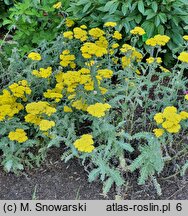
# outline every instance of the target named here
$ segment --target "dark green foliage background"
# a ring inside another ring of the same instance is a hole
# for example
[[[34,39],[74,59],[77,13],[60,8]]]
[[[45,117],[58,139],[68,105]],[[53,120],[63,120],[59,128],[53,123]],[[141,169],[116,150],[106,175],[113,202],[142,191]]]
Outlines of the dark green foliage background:
[[[188,0],[122,0],[83,0],[75,1],[77,0],[72,0],[70,6],[67,11],[77,22],[81,24],[85,23],[91,27],[101,26],[104,22],[109,21],[115,21],[118,23],[120,31],[127,33],[136,26],[140,26],[144,28],[147,33],[147,37],[151,37],[157,34],[165,34],[171,37],[171,41],[167,44],[171,50],[183,43],[182,35],[186,34],[188,29]],[[142,40],[140,43],[143,44]]]

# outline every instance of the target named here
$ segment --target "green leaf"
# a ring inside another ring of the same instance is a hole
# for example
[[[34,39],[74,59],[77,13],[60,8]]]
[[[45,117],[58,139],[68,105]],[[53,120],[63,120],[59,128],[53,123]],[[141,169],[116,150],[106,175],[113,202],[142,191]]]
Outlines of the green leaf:
[[[149,13],[148,14],[146,18],[148,20],[156,16],[156,15],[153,11]]]
[[[0,130],[0,135],[4,135],[7,131],[7,128],[5,127],[1,127]]]
[[[143,19],[141,18],[143,17],[139,14],[140,15],[136,16],[135,20],[138,25],[141,21]]]
[[[109,11],[111,7],[112,7],[115,2],[114,0],[110,1],[108,1],[104,7],[104,11]]]
[[[143,34],[145,35],[142,35],[142,41],[145,42],[148,38],[147,34]]]
[[[153,183],[158,195],[161,196],[162,194],[161,187],[156,178],[156,177],[153,176],[152,179]]]
[[[4,0],[4,2],[7,6],[8,5],[12,4],[12,1],[10,0]]]
[[[88,3],[88,0],[80,0],[75,4],[78,5],[84,5]]]
[[[154,3],[153,1],[151,6],[154,12],[156,13],[158,9],[158,5],[157,2],[154,1]]]
[[[63,139],[63,138],[59,136],[55,136],[57,137],[51,139],[51,140],[48,144],[47,148],[49,148],[53,146],[55,146],[59,147],[60,143]],[[52,136],[53,136],[53,135],[52,134]]]
[[[104,182],[103,187],[103,193],[106,194],[107,194],[112,186],[112,185],[114,182],[114,180],[110,177]]]
[[[157,15],[155,18],[155,24],[157,28],[160,24],[160,17]]]
[[[87,12],[90,6],[91,6],[91,2],[90,2],[86,4],[83,9],[83,13]]]
[[[157,29],[158,30],[158,34],[162,34],[162,36],[165,32],[165,30],[163,26],[164,25],[159,25]]]
[[[147,179],[155,174],[156,171],[158,175],[161,171],[162,171],[164,166],[164,162],[161,149],[161,146],[157,139],[152,139],[148,137],[148,145],[141,146],[140,149],[141,154],[133,161],[129,168],[130,168],[131,173],[132,172],[139,168],[140,170],[140,176],[138,180],[139,185],[140,184],[144,184]]]
[[[117,9],[119,5],[119,2],[114,3],[110,8],[109,13],[110,14],[116,13],[115,12]]]
[[[4,165],[5,168],[9,173],[13,165],[13,160],[11,159],[7,161]]]
[[[100,172],[100,168],[95,168],[97,169],[93,169],[89,174],[89,180],[88,178],[89,182],[91,182],[95,180],[97,180],[95,179],[99,176]]]
[[[143,15],[145,13],[145,9],[144,5],[143,0],[139,0],[138,3],[138,9]]]
[[[186,172],[188,169],[188,159],[185,164],[183,166],[181,172],[181,176],[184,176]]]
[[[116,184],[118,186],[120,186],[124,184],[124,180],[121,176],[119,171],[118,170],[114,170],[110,169],[109,172],[110,172],[110,176]]]
[[[13,22],[10,20],[6,19],[3,21],[3,25],[11,24]]]
[[[146,32],[149,38],[153,36],[154,31],[155,27],[155,24],[153,22],[149,21],[146,21],[141,25],[142,27]]]
[[[128,11],[128,7],[127,4],[124,3],[122,6],[122,11],[123,15],[126,15]]]
[[[119,142],[121,141],[116,141],[117,144],[122,148],[127,151],[132,152],[134,151],[134,149],[129,143]]]
[[[166,14],[162,13],[159,13],[158,15],[162,23],[166,23],[167,21],[167,19]]]

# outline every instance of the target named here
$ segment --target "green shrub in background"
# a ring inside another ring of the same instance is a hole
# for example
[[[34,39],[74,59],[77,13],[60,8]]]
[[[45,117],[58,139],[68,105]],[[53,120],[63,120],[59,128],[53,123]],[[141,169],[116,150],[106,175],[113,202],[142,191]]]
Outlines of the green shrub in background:
[[[21,50],[23,54],[27,52],[33,48],[37,47],[42,40],[51,41],[62,31],[62,25],[64,22],[65,15],[62,10],[66,8],[68,4],[68,1],[61,0],[63,6],[59,8],[55,8],[52,6],[58,2],[54,0],[49,1],[45,0],[40,1],[38,0],[29,1],[31,0],[25,0],[20,3],[15,3],[13,7],[9,11],[10,14],[8,18],[4,20],[3,25],[8,25],[9,31],[13,33],[13,40],[18,46]],[[11,49],[15,44],[8,47],[10,51]]]
[[[8,17],[9,14],[7,12],[10,6],[11,7],[14,3],[14,1],[12,0],[0,0],[0,26],[1,28],[3,24],[3,20]]]
[[[169,42],[168,46],[171,50],[175,48],[183,43],[182,36],[187,33],[188,27],[188,0],[109,0],[83,0],[75,1],[77,0],[72,0],[70,6],[66,11],[79,23],[85,23],[91,27],[101,26],[104,22],[113,20],[117,22],[119,26],[119,30],[121,30],[127,33],[136,26],[140,25],[145,29],[147,33],[147,38],[157,34],[165,34],[171,37],[171,42]],[[144,39],[140,40],[140,44],[143,44]]]

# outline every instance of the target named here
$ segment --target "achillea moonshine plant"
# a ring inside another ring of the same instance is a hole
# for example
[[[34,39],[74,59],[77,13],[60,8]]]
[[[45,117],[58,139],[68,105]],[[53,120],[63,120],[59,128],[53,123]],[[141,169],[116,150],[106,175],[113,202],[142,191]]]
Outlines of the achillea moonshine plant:
[[[0,97],[1,149],[4,153],[1,161],[7,171],[23,169],[25,165],[31,165],[44,159],[47,151],[52,146],[58,146],[61,141],[66,148],[61,160],[67,161],[74,157],[80,158],[85,166],[89,173],[89,182],[98,178],[104,183],[103,192],[107,193],[113,184],[120,187],[128,180],[123,177],[125,173],[140,170],[139,184],[144,184],[150,177],[160,195],[160,190],[157,178],[167,164],[165,158],[179,164],[179,155],[187,155],[187,146],[181,138],[181,145],[171,141],[180,139],[187,130],[187,96],[181,97],[178,92],[187,90],[188,79],[183,76],[183,71],[188,65],[182,53],[177,58],[177,64],[170,71],[163,66],[163,60],[160,56],[164,47],[170,40],[169,36],[159,34],[146,40],[147,50],[137,48],[136,44],[140,37],[145,34],[145,30],[138,26],[130,31],[132,44],[121,43],[123,36],[116,28],[118,23],[111,21],[104,24],[104,29],[97,28],[87,29],[87,26],[73,27],[74,22],[68,21],[70,28],[52,44],[43,44],[39,52],[32,52],[28,55],[28,59],[23,63],[24,67],[23,73],[15,83],[10,83],[7,88],[4,88]],[[33,147],[39,151],[35,156],[32,151]],[[13,61],[8,69],[16,68]],[[136,157],[133,151],[140,152]],[[147,53],[148,59],[144,58]],[[88,160],[90,166],[86,165]]]

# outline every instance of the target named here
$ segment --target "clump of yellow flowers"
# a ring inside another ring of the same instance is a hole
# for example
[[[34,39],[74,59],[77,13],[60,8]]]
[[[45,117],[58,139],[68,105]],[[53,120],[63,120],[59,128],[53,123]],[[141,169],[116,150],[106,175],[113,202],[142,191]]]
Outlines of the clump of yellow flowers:
[[[178,114],[177,112],[177,108],[173,106],[169,106],[165,108],[164,111],[159,113],[155,114],[154,119],[155,120],[157,124],[162,126],[162,128],[156,129],[154,129],[154,132],[157,137],[158,137],[162,136],[165,131],[169,132],[170,133],[177,133],[180,131],[181,127],[180,123],[182,119],[183,120],[184,120],[188,119],[188,112],[184,111],[183,111]]]
[[[26,95],[30,95],[31,94],[31,90],[29,86],[27,81],[26,80],[22,80],[22,81],[17,82],[19,83],[14,83],[9,86],[9,88],[11,91],[14,97],[19,98],[23,98],[21,99],[26,100]]]
[[[41,55],[40,54],[35,52],[31,52],[28,56],[28,58],[32,60],[39,61],[41,60]]]
[[[72,27],[74,25],[74,21],[70,19],[66,18],[66,19],[65,23],[67,27]]]
[[[109,110],[111,107],[110,105],[106,103],[105,104],[99,103],[98,103],[88,106],[87,111],[88,113],[95,117],[99,117],[98,118],[105,116],[105,112]]]
[[[81,136],[81,138],[76,140],[73,145],[80,151],[82,152],[89,153],[93,151],[94,149],[93,143],[94,145],[94,143],[92,135],[88,134],[85,134]]]
[[[114,27],[118,24],[115,22],[106,22],[104,25],[104,27]]]
[[[47,102],[43,101],[38,101],[40,102],[33,102],[26,105],[26,110],[28,114],[25,117],[25,121],[29,123],[35,124],[35,125],[39,126],[40,130],[45,131],[46,131],[55,126],[55,123],[56,122],[45,119],[44,120],[44,115],[48,116],[49,117],[54,113],[56,112],[56,109],[53,107]]]
[[[11,131],[8,136],[8,138],[12,141],[16,141],[20,143],[22,143],[28,140],[28,138],[26,132],[22,129],[17,128],[15,131]]]
[[[178,60],[182,61],[180,62],[188,63],[188,52],[183,51],[183,53],[182,51],[178,57]]]
[[[75,56],[69,53],[71,52],[68,50],[64,50],[60,56],[61,62],[60,60],[60,64],[63,68],[64,67],[70,66],[71,68],[75,68],[76,66],[74,62],[75,58]]]
[[[157,35],[152,38],[146,40],[146,45],[153,46],[165,46],[169,41],[170,39],[171,38],[165,35],[161,35],[159,34]]]
[[[94,56],[98,57],[102,57],[103,55],[107,54],[107,49],[103,47],[98,46],[96,43],[90,42],[86,42],[81,48],[82,56],[87,59],[89,59],[93,57]]]
[[[52,73],[52,67],[47,67],[46,69],[44,68],[40,68],[38,72],[38,70],[33,70],[32,73],[34,75],[37,77],[42,78],[48,78]]]
[[[151,63],[157,62],[158,64],[162,63],[162,59],[160,57],[154,58],[155,57],[150,57],[146,59],[146,62],[149,64],[153,64]]]
[[[31,94],[31,90],[26,80],[22,80],[17,83],[14,83],[10,85],[9,86],[10,91],[9,91],[5,89],[4,88],[3,93],[4,94],[0,95],[0,121],[2,121],[6,119],[6,118],[10,119],[11,118],[16,114],[18,114],[22,109],[23,111],[24,107],[20,102],[17,102],[19,98],[25,102],[27,101],[27,95],[29,95]]]
[[[143,28],[139,27],[136,27],[129,32],[132,34],[137,35],[141,35],[141,36],[145,34],[146,33]]]

